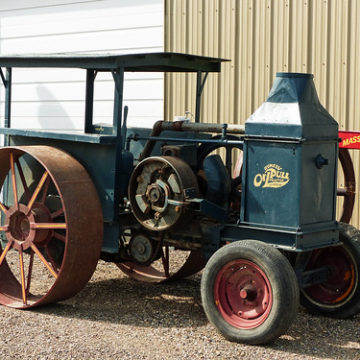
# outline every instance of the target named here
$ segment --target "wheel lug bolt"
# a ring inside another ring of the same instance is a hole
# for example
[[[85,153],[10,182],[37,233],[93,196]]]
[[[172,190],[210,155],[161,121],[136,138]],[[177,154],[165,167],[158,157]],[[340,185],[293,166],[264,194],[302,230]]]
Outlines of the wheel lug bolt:
[[[242,299],[246,299],[248,295],[246,290],[244,289],[243,288],[240,292],[240,296]]]

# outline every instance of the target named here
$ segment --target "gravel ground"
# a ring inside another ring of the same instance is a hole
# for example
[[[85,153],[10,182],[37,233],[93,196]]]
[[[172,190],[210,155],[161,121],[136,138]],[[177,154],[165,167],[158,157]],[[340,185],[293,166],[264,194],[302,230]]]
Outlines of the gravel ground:
[[[115,265],[99,262],[96,272],[84,290],[69,300],[35,310],[27,311],[17,310],[0,307],[1,334],[0,339],[0,359],[35,359],[39,360],[52,359],[60,360],[69,359],[238,359],[360,359],[360,315],[351,320],[335,320],[322,317],[311,316],[301,309],[288,332],[269,346],[247,346],[229,342],[222,338],[208,322],[202,309],[200,295],[200,275],[168,284],[155,285],[140,283],[130,279],[121,273]]]

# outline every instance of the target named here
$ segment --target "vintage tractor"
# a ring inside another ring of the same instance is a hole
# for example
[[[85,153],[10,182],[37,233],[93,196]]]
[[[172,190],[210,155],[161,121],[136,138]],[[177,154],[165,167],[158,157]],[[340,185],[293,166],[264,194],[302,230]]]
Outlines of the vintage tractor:
[[[266,343],[285,333],[296,313],[299,301],[310,311],[341,318],[351,317],[360,311],[360,232],[346,223],[350,220],[355,200],[355,175],[347,148],[359,146],[360,134],[341,132],[341,147],[338,151],[339,136],[337,123],[319,103],[311,74],[279,73],[266,102],[242,125],[200,123],[200,100],[208,72],[220,72],[221,59],[173,53],[127,55],[29,56],[0,56],[1,76],[5,91],[5,121],[0,133],[5,135],[5,146],[0,149],[1,216],[0,303],[13,308],[30,308],[63,300],[79,292],[91,277],[99,259],[116,263],[123,272],[137,280],[156,283],[183,278],[202,270],[201,293],[204,310],[211,323],[229,340],[254,344]],[[82,131],[57,131],[12,128],[11,123],[11,97],[13,68],[77,68],[86,70],[86,91],[84,125]],[[124,72],[192,72],[197,74],[195,120],[191,121],[158,121],[152,129],[127,127],[128,108],[123,105]],[[113,74],[115,94],[112,125],[96,124],[93,120],[94,84],[99,71]],[[344,175],[344,188],[337,189],[337,173],[338,155]],[[343,198],[341,222],[336,221],[337,196]]]

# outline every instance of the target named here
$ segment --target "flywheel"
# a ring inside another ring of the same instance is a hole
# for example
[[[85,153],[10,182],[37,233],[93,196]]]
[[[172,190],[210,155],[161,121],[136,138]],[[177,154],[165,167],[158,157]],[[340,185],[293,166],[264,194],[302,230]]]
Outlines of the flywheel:
[[[129,199],[134,214],[138,221],[146,228],[153,231],[161,231],[170,229],[185,219],[190,204],[188,200],[198,196],[198,190],[197,179],[191,168],[180,158],[164,156],[165,157],[151,157],[144,160],[137,165],[130,179],[129,192]]]

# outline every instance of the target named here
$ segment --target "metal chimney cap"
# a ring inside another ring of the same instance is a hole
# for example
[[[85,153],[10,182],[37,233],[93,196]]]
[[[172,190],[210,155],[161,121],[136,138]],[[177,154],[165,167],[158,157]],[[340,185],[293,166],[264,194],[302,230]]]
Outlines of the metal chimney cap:
[[[277,72],[276,75],[276,77],[285,78],[302,78],[313,79],[313,74],[307,73],[302,73],[284,72]]]
[[[252,137],[287,138],[314,140],[324,139],[331,140],[337,139],[338,135],[338,125],[332,117],[321,105],[318,98],[315,87],[312,74],[298,73],[278,73],[267,99],[248,119],[245,124],[245,134]]]

